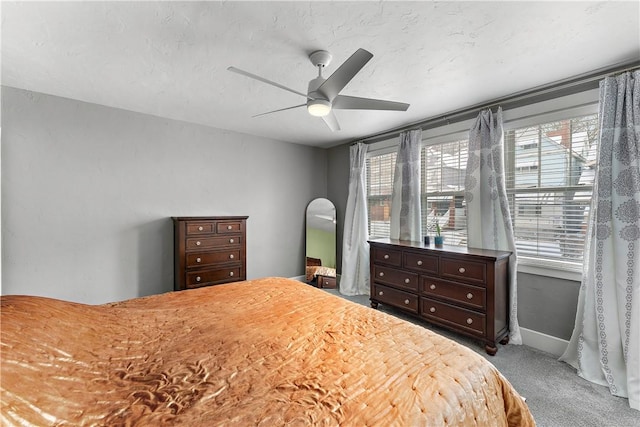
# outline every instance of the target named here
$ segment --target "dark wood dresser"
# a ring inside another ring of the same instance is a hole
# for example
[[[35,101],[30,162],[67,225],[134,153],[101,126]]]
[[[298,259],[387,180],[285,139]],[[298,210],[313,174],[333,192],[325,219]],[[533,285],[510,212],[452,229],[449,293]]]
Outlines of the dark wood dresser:
[[[484,341],[487,354],[495,355],[498,341],[504,344],[508,342],[508,269],[510,252],[477,249],[455,246],[425,246],[420,243],[387,239],[370,240],[371,306],[376,309],[379,303],[390,305],[448,329]]]
[[[181,290],[232,282],[246,280],[246,224],[247,216],[226,216],[224,217],[173,217],[174,229],[174,290]]]

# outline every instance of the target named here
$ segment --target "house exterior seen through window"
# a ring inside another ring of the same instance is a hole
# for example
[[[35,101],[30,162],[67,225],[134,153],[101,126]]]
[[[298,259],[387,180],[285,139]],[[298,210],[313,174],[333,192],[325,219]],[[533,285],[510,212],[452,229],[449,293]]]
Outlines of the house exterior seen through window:
[[[576,118],[505,130],[505,179],[513,223],[518,255],[522,257],[557,262],[560,267],[581,264],[583,253],[596,159],[598,115],[589,115]],[[458,140],[430,146],[425,140],[421,153],[422,235],[434,235],[436,222],[440,225],[446,244],[467,246],[466,205],[464,198],[464,185],[468,152],[468,140]],[[371,152],[367,161],[367,189],[369,216],[369,234],[372,238],[389,236],[391,199],[396,153],[378,154]]]

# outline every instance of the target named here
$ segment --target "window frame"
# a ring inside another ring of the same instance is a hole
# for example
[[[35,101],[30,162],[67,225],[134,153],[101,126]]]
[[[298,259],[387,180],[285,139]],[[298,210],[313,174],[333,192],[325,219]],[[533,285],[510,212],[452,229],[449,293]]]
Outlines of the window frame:
[[[591,115],[599,113],[598,108],[599,89],[591,89],[586,91],[523,106],[503,111],[503,127],[505,134],[509,131],[524,127]],[[518,255],[518,272],[521,273],[552,277],[574,281],[582,281],[582,263],[573,263],[548,259],[534,258],[523,255]],[[422,134],[422,149],[428,145],[436,145],[468,138],[469,130],[475,122],[475,118],[444,125],[424,128]],[[367,157],[385,154],[397,150],[398,138],[394,137],[370,144]],[[585,190],[582,185],[579,190]],[[505,171],[507,166],[505,161]]]

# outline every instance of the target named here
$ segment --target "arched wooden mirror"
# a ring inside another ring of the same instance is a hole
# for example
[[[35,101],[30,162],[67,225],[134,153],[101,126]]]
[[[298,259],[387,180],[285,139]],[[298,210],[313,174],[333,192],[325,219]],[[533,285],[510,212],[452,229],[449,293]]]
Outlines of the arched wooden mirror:
[[[308,283],[321,288],[335,288],[337,284],[336,281],[336,210],[334,205],[330,200],[323,198],[319,198],[311,201],[308,205],[306,211],[306,263],[305,267],[307,284]]]

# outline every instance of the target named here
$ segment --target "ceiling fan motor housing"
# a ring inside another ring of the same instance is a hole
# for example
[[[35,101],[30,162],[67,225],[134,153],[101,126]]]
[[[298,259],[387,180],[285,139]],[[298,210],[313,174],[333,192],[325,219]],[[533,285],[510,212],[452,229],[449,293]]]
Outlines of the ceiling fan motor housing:
[[[309,81],[308,89],[307,108],[310,115],[321,117],[326,116],[331,111],[332,105],[327,96],[321,92],[317,90],[326,79],[320,76]]]

